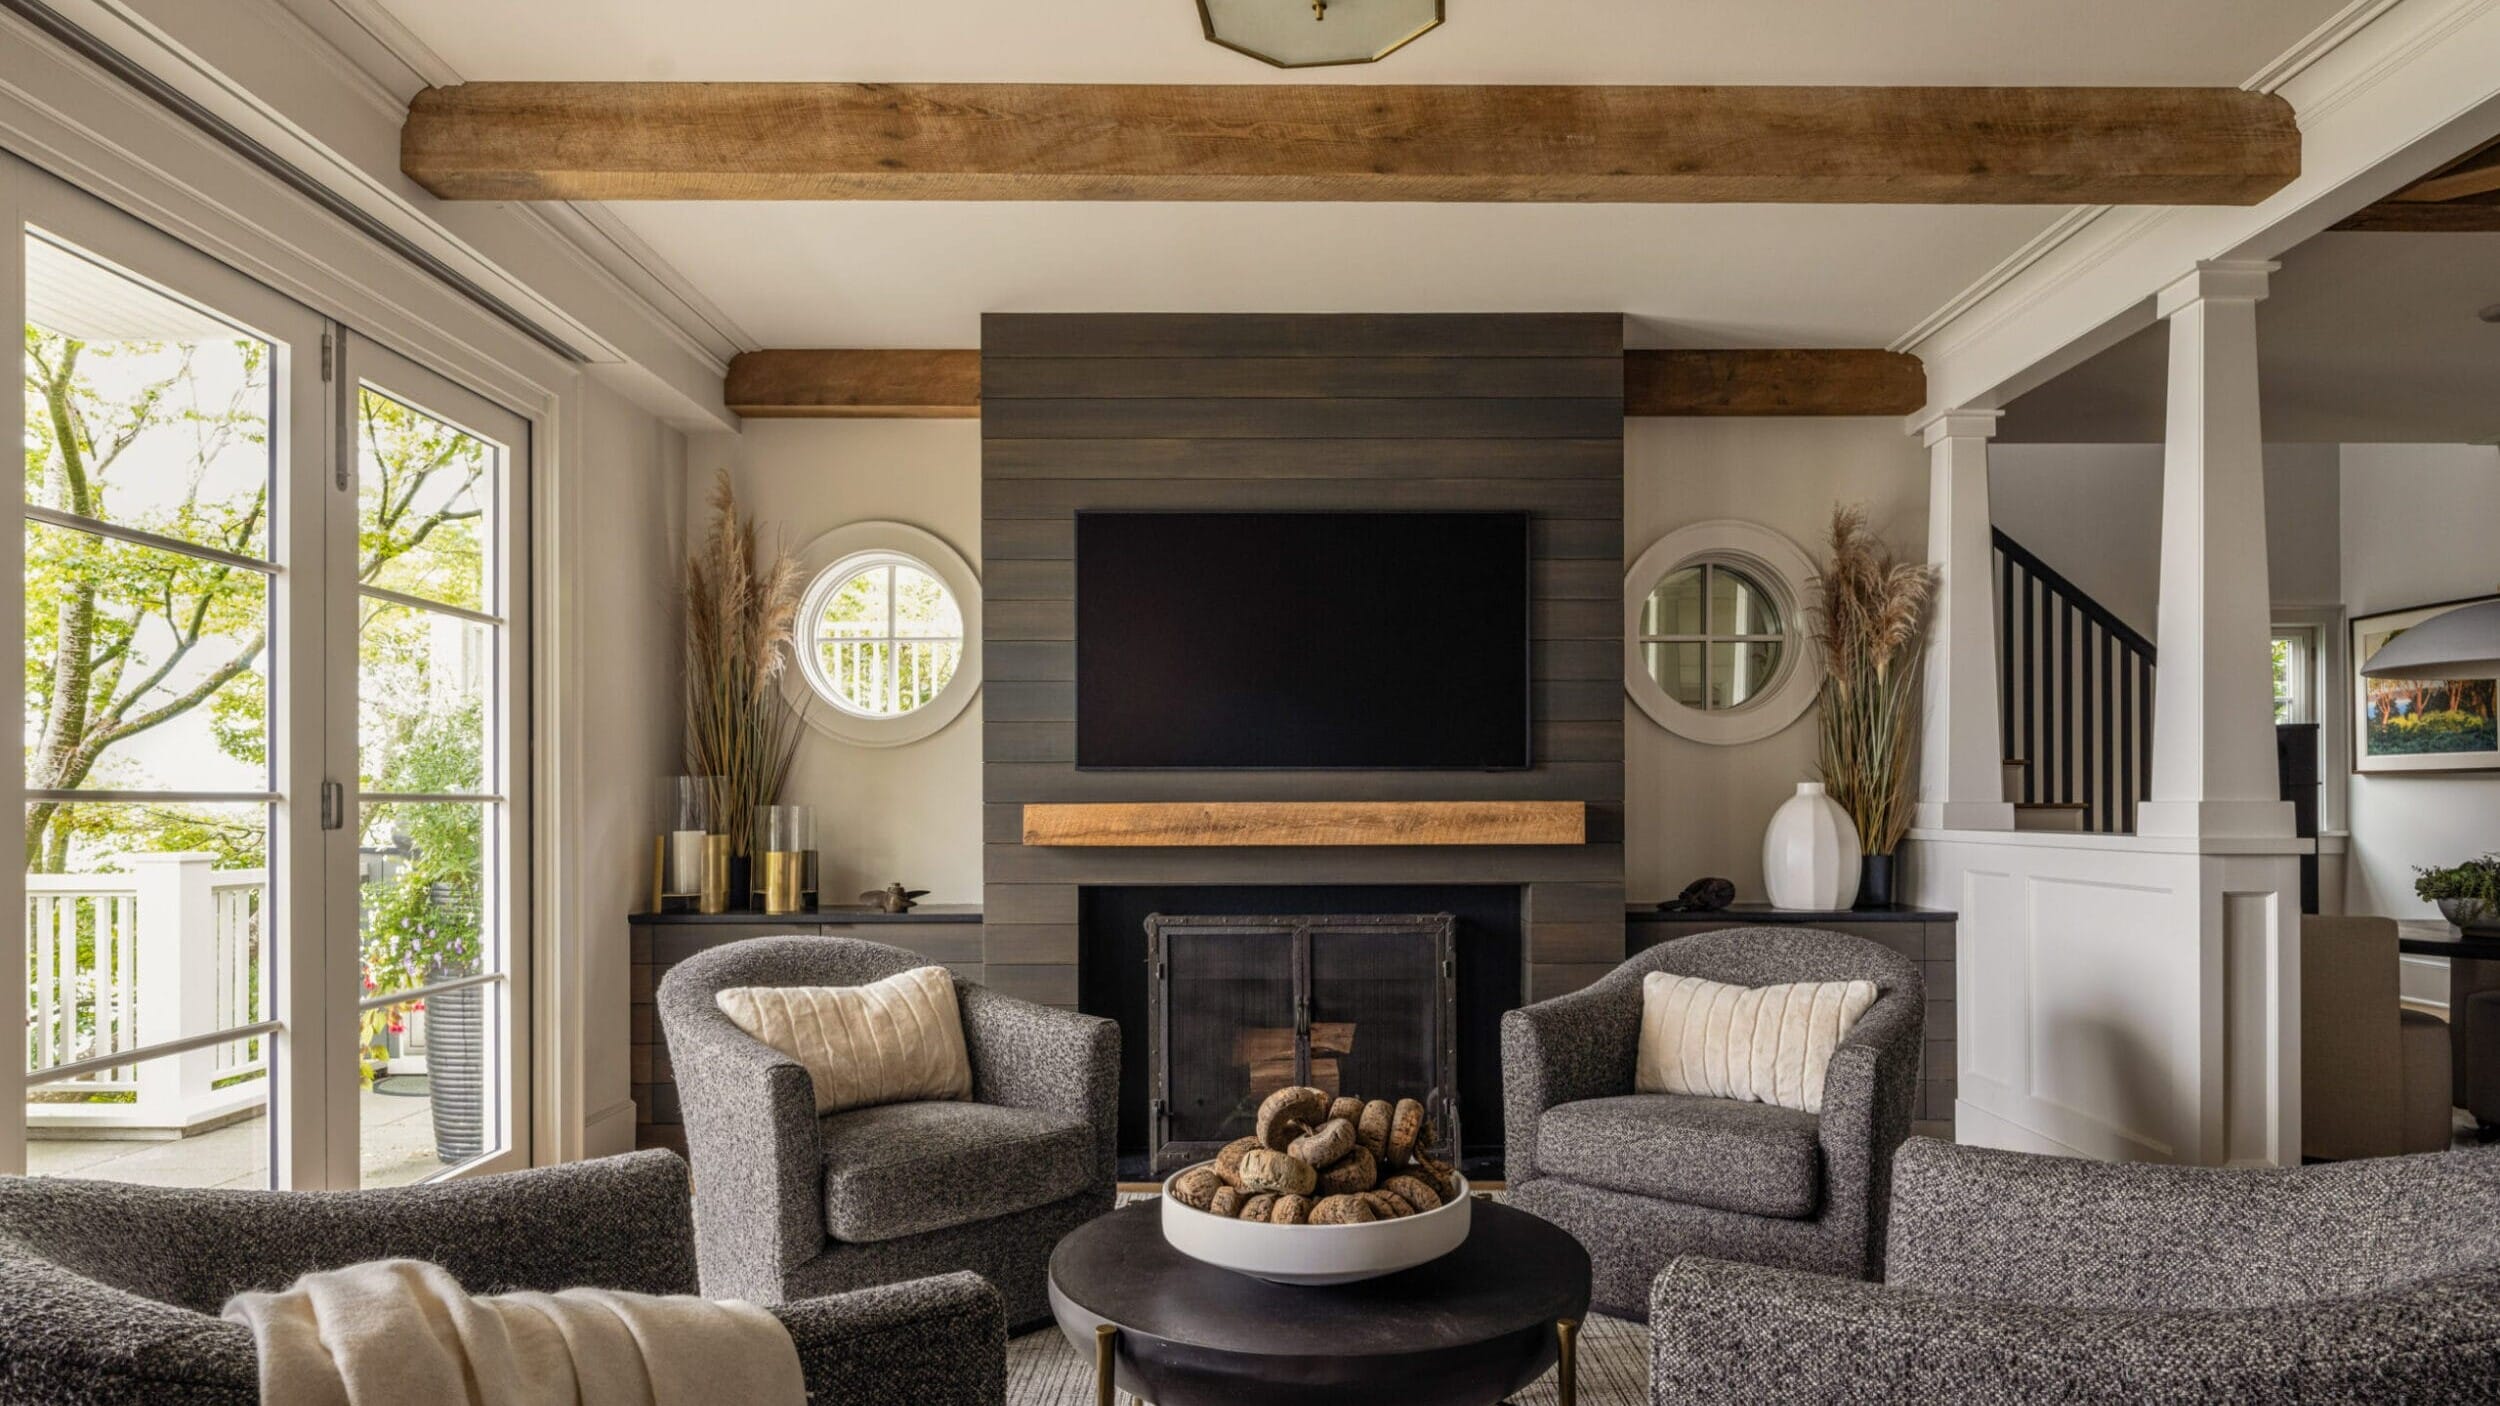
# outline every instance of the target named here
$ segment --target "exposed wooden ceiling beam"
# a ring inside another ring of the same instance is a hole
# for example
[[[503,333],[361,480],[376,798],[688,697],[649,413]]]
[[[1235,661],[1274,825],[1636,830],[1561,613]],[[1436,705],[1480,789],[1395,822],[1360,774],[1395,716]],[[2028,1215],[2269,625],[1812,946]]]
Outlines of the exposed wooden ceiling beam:
[[[1912,356],[1873,349],[1643,350],[1624,353],[1625,413],[1630,416],[1884,416],[1910,414],[1925,402],[1923,365]],[[976,350],[793,349],[743,352],[731,364],[723,398],[732,410],[751,418],[962,418],[979,416],[981,354]]]
[[[730,410],[749,418],[974,418],[980,414],[980,353],[976,350],[820,349],[755,351],[740,354],[731,361],[723,396]]]
[[[1889,416],[1913,414],[1925,403],[1926,380],[1922,362],[1907,354],[1872,349],[1667,350],[1634,349],[1625,351],[1625,413],[1629,416]]]
[[[1161,200],[2253,204],[2286,185],[2300,170],[2300,139],[2291,106],[2280,97],[2222,88],[1743,87],[613,83],[471,83],[419,93],[402,132],[402,170],[438,197],[479,200]]]
[[[2500,142],[2487,145],[2397,193],[2391,200],[2409,203],[2432,203],[2458,200],[2500,192]]]
[[[2389,199],[2372,205],[2330,227],[2338,231],[2430,233],[2500,233],[2500,204],[2480,203],[2425,204]]]

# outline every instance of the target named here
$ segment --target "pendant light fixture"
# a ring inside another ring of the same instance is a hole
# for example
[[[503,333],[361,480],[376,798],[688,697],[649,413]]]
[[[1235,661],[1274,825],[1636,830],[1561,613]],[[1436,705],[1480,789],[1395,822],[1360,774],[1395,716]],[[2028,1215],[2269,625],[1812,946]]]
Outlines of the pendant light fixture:
[[[1198,0],[1205,36],[1210,41],[1278,67],[1295,68],[1374,62],[1442,24],[1446,0]]]

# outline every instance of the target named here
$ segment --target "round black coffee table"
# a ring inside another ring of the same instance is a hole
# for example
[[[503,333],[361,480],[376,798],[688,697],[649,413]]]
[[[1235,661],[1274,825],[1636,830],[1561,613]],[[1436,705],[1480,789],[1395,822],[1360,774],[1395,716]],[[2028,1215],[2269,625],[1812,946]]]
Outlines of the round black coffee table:
[[[1375,1406],[1384,1400],[1490,1406],[1528,1385],[1559,1361],[1590,1303],[1591,1262],[1573,1237],[1538,1217],[1481,1199],[1474,1207],[1468,1241],[1439,1260],[1383,1278],[1336,1286],[1278,1286],[1202,1263],[1171,1249],[1160,1232],[1160,1200],[1146,1200],[1097,1219],[1060,1241],[1050,1260],[1049,1295],[1057,1323],[1080,1352],[1115,1363],[1116,1385],[1157,1406]],[[1570,1364],[1565,1361],[1563,1406],[1569,1406]],[[1110,1402],[1110,1383],[1101,1383],[1099,1401]]]

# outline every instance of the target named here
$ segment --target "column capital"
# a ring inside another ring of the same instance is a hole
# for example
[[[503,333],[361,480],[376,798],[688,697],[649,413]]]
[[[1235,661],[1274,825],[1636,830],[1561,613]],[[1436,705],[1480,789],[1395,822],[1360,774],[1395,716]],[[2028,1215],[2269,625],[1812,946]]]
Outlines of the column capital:
[[[1990,439],[1994,436],[2004,412],[2000,410],[1950,409],[1912,418],[1909,431],[1921,439],[1922,445],[1930,448],[1947,439],[1960,438]]]
[[[2260,260],[2220,260],[2199,262],[2194,269],[2160,291],[2157,298],[2157,315],[2165,320],[2190,306],[2204,301],[2261,301],[2268,295],[2270,275],[2281,267],[2277,262]]]

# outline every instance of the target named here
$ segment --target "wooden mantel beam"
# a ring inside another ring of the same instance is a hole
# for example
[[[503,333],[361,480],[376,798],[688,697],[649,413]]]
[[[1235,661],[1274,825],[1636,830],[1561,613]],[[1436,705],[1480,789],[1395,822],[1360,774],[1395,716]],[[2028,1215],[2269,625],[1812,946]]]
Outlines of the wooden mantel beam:
[[[2291,106],[2281,97],[2226,88],[1199,85],[482,82],[424,91],[412,102],[402,136],[402,171],[440,198],[471,200],[1113,200],[1718,202],[2249,205],[2283,188],[2300,170],[2300,137]]]
[[[1630,349],[1623,354],[1626,416],[1886,416],[1910,414],[1925,402],[1925,372],[1917,358],[1881,349]],[[731,410],[751,418],[968,418],[980,415],[980,352],[968,349],[778,349],[742,353],[731,362],[723,397]]]

